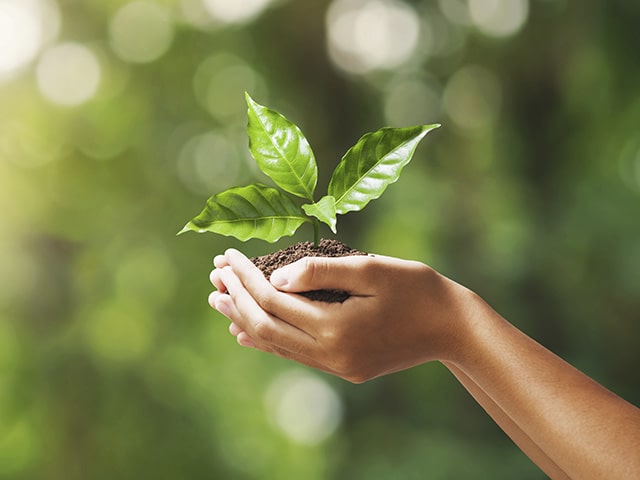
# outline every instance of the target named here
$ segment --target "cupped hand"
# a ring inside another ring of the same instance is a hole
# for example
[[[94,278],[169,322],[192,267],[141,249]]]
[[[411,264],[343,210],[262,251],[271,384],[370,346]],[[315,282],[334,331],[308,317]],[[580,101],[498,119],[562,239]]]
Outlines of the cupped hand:
[[[231,249],[214,259],[215,268],[209,277],[217,290],[210,295],[209,304],[233,321],[229,329],[240,344],[280,355],[357,383],[432,360],[456,361],[461,352],[469,304],[476,296],[422,263],[381,256],[356,256],[335,258],[307,257],[274,272],[269,280],[239,251]],[[344,303],[327,303],[310,300],[295,293],[320,289],[335,289],[347,291],[351,295]]]

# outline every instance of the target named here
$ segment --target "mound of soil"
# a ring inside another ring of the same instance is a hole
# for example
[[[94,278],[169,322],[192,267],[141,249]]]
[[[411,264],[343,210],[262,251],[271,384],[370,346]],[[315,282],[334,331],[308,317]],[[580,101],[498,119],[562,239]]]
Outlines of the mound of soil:
[[[337,240],[329,239],[322,239],[319,243],[317,248],[314,248],[313,242],[303,242],[292,245],[284,249],[266,255],[253,258],[251,260],[263,273],[267,279],[277,269],[305,257],[338,257],[356,255],[368,255],[366,253],[356,250]],[[314,290],[316,291],[303,292],[299,293],[312,300],[323,301],[329,303],[342,303],[349,297],[349,293],[339,290]]]

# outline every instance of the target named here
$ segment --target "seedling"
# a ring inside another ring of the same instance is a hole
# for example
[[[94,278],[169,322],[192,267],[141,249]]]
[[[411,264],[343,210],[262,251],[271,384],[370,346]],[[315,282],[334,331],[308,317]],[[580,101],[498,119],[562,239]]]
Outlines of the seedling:
[[[249,150],[260,168],[280,189],[257,183],[242,187],[234,187],[210,197],[201,213],[190,220],[178,234],[189,231],[214,233],[236,237],[243,242],[254,237],[272,243],[284,236],[291,236],[303,223],[312,223],[314,230],[314,246],[319,243],[319,222],[326,223],[333,233],[337,233],[337,215],[361,210],[371,201],[380,197],[388,185],[397,181],[402,169],[411,159],[420,140],[430,131],[441,126],[436,124],[399,128],[386,127],[363,136],[342,158],[331,177],[327,194],[315,202],[314,196],[317,180],[317,165],[311,147],[299,128],[279,113],[257,103],[247,93]],[[299,206],[290,195],[302,198],[308,202]]]

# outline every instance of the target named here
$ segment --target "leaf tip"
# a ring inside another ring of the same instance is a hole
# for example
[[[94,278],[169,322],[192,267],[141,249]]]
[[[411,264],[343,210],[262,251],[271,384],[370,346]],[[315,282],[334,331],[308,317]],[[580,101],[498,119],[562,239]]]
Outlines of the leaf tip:
[[[176,237],[177,236],[181,235],[187,232],[192,230],[190,227],[190,223],[192,222],[188,222],[180,231],[176,233]]]
[[[245,91],[245,99],[247,104],[249,108],[252,108],[259,104],[257,104],[255,101],[247,91]]]

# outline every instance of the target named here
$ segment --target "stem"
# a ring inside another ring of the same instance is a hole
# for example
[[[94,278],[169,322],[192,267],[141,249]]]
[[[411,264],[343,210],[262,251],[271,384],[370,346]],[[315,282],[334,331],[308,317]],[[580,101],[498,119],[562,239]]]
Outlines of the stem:
[[[319,243],[320,239],[319,230],[319,222],[317,219],[313,219],[314,235],[314,249],[318,248]]]

